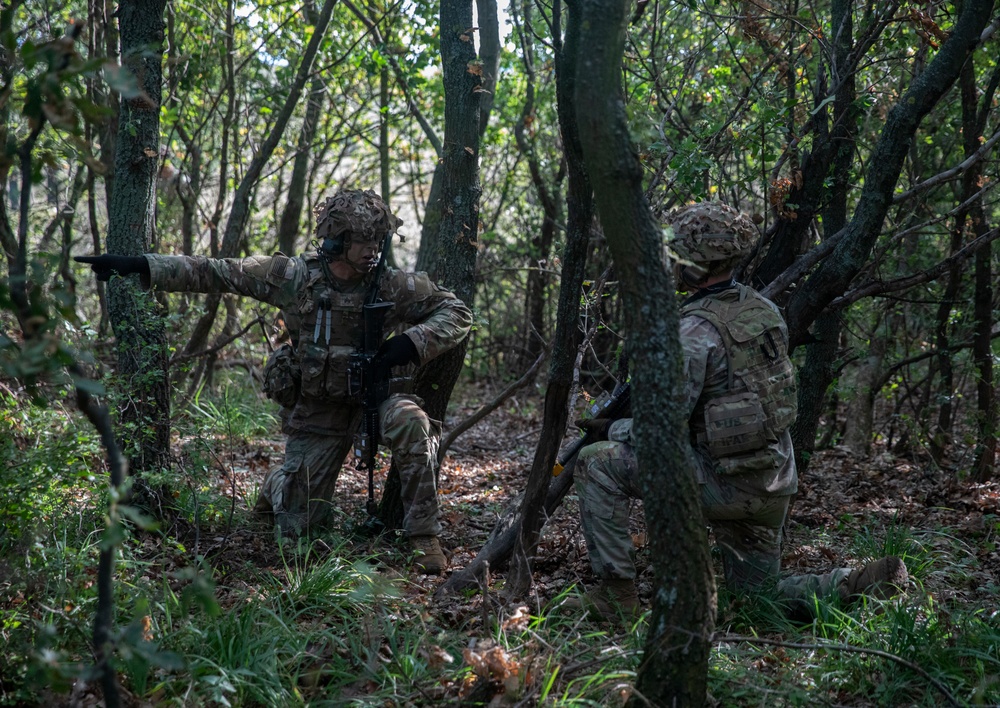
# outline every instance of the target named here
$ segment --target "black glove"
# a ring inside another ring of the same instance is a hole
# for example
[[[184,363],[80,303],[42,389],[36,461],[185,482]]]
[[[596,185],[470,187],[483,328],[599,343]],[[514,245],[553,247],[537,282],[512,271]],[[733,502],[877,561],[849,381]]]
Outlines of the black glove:
[[[403,334],[392,337],[383,343],[376,354],[373,363],[377,370],[387,373],[389,369],[413,363],[419,363],[419,357],[416,347],[408,335]]]
[[[577,419],[574,423],[578,428],[591,436],[594,441],[608,440],[608,432],[613,420],[608,418],[591,418],[589,419]]]
[[[125,256],[104,254],[95,256],[77,256],[73,259],[78,262],[89,264],[99,281],[108,281],[112,274],[124,276],[131,274],[139,274],[145,278],[149,277],[150,271],[147,259],[143,256]]]

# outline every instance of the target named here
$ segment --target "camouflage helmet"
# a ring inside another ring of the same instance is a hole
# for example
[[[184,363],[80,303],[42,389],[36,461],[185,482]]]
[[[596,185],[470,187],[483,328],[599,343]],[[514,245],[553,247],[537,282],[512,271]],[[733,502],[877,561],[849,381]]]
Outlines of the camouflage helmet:
[[[676,209],[666,215],[665,221],[673,229],[674,237],[667,245],[681,258],[702,266],[710,274],[722,272],[735,266],[756,245],[757,231],[749,217],[730,206],[717,202],[701,202]]]
[[[325,250],[328,239],[335,249],[343,250],[345,241],[353,236],[366,240],[380,241],[388,235],[394,233],[403,222],[391,212],[380,196],[371,190],[342,190],[328,198],[314,209],[316,220],[316,238]]]

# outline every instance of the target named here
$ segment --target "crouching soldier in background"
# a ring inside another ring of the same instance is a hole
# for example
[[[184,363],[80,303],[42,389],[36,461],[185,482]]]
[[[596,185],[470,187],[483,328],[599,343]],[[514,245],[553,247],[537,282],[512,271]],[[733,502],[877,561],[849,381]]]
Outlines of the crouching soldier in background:
[[[459,343],[471,331],[471,312],[460,300],[431,281],[426,274],[377,268],[380,252],[402,223],[373,191],[342,190],[316,208],[317,252],[298,257],[280,255],[225,259],[148,254],[136,257],[105,255],[75,258],[90,265],[100,281],[115,275],[140,274],[144,286],[172,292],[234,293],[280,307],[292,341],[275,351],[265,368],[265,392],[282,406],[281,415],[286,442],[284,463],[266,475],[255,510],[270,515],[284,535],[295,536],[330,519],[335,484],[361,419],[360,401],[348,391],[348,365],[361,340],[362,307],[371,293],[391,305],[382,332],[390,332],[398,325],[409,326],[400,334],[384,340],[372,362],[384,371],[408,364],[423,364]],[[437,537],[440,529],[435,478],[440,424],[427,416],[418,397],[394,392],[378,408],[381,437],[390,448],[401,476],[405,532],[418,555],[418,570],[439,574],[447,564]]]
[[[797,477],[789,428],[796,416],[795,374],[788,353],[788,329],[776,305],[751,288],[736,282],[731,272],[755,244],[756,231],[747,216],[720,203],[702,203],[677,209],[666,217],[676,236],[669,245],[680,259],[674,266],[677,286],[690,294],[681,306],[680,333],[686,386],[682,400],[685,404],[704,513],[721,550],[726,584],[735,589],[778,581],[783,526],[792,496],[797,490]],[[606,616],[618,608],[632,614],[641,610],[635,584],[634,548],[628,529],[629,499],[640,497],[636,456],[631,441],[632,419],[582,421],[601,440],[580,451],[575,479],[590,562],[600,585],[572,604]],[[836,593],[845,601],[864,593],[886,598],[907,584],[907,568],[898,557],[885,557],[857,569],[841,568],[824,574],[789,577],[777,583],[778,592],[796,614],[809,611],[815,596]]]

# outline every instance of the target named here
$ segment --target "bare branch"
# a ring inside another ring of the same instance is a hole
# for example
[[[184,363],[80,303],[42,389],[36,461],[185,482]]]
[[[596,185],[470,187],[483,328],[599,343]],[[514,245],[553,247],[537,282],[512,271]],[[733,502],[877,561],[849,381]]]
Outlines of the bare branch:
[[[541,366],[547,355],[547,347],[538,357],[528,370],[517,380],[512,383],[490,402],[480,408],[454,428],[440,441],[438,453],[438,464],[442,462],[447,451],[458,437],[493,412],[517,391],[531,381]]]
[[[899,204],[939,184],[958,178],[971,167],[983,159],[1000,138],[1000,128],[974,153],[957,166],[926,179],[905,192],[893,197],[893,204]]]
[[[850,653],[867,654],[881,657],[902,665],[914,671],[930,683],[942,693],[952,706],[960,707],[962,705],[943,683],[938,680],[917,664],[892,653],[880,650],[844,644],[812,643],[801,643],[757,637],[734,635],[715,635],[712,641],[730,643],[754,643],[809,650],[829,650]]]
[[[987,245],[1000,236],[1000,229],[993,229],[972,241],[949,257],[941,261],[931,268],[916,274],[890,281],[882,281],[872,282],[850,291],[830,303],[830,308],[844,308],[863,298],[907,289],[919,284],[934,280],[954,265],[968,258],[981,248]]]

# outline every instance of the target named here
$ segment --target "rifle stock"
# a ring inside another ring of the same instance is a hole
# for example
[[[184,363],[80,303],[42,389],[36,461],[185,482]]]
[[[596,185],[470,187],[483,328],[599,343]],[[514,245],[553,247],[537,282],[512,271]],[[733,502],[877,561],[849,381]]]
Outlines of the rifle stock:
[[[588,410],[591,419],[600,417],[615,420],[622,418],[630,403],[630,382],[617,385],[609,397],[603,400],[599,398]],[[574,441],[560,452],[554,465],[552,473],[554,477],[558,477],[569,463],[580,451],[584,447],[596,441],[592,433],[588,432],[580,438]]]

